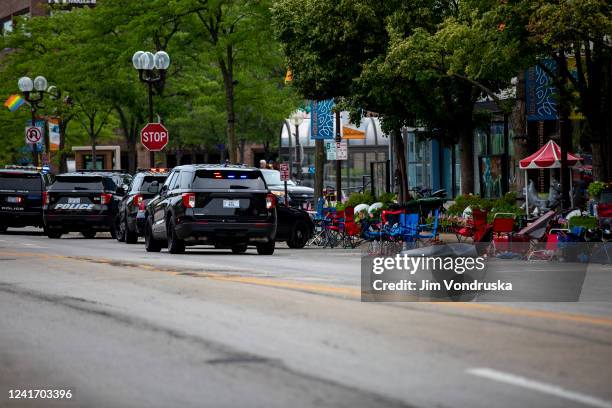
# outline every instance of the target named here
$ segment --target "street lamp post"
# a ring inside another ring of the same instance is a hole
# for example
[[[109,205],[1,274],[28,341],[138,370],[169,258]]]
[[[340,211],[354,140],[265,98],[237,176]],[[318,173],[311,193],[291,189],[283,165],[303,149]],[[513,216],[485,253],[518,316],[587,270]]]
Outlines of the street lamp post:
[[[165,51],[159,51],[154,54],[150,52],[137,51],[132,58],[134,68],[138,70],[140,81],[147,84],[148,90],[148,95],[149,113],[148,115],[149,123],[153,123],[153,85],[158,84],[163,88],[167,74],[167,70],[170,64],[170,57]],[[155,152],[150,151],[150,161],[152,168],[155,164]]]
[[[18,80],[18,88],[23,94],[26,101],[30,104],[31,116],[31,126],[36,126],[36,112],[39,107],[40,102],[44,99],[44,93],[47,88],[48,83],[45,77],[41,76],[37,76],[33,81],[28,77],[23,77]],[[38,166],[38,154],[36,148],[36,144],[32,144],[32,149],[33,161],[35,166]],[[44,141],[46,154],[49,155],[49,141],[47,136]],[[38,96],[34,96],[37,92]]]
[[[304,122],[304,116],[302,112],[298,111],[292,115],[291,120],[295,128],[296,155],[296,164],[297,170],[296,168],[297,179],[300,180],[302,179],[302,166],[301,161],[302,163],[301,150],[299,136],[299,126]]]

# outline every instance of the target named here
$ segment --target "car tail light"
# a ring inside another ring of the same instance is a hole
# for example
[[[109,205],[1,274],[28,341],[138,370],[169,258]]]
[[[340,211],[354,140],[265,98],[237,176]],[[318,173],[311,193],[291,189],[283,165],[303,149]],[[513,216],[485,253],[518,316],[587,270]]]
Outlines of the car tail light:
[[[277,203],[277,199],[276,195],[272,194],[267,194],[266,199],[266,208],[269,209],[273,209],[275,208]]]
[[[133,198],[133,205],[136,206],[140,206],[141,202],[143,202],[143,196],[140,194],[135,194]]]
[[[140,200],[140,202],[138,208],[139,211],[145,211],[145,202],[144,200]]]
[[[184,207],[187,208],[194,208],[195,206],[195,193],[183,193],[182,196],[182,202]]]
[[[42,197],[43,205],[49,205],[50,201],[49,193],[45,191],[45,192],[42,193]]]
[[[101,200],[101,204],[103,205],[109,205],[112,199],[112,194],[106,193],[102,193],[100,198]]]

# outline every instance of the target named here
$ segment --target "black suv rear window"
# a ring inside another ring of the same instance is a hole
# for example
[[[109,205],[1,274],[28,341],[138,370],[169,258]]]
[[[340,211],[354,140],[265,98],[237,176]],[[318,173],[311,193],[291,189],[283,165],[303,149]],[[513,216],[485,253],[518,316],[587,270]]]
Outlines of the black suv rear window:
[[[255,171],[227,170],[198,170],[195,174],[194,180],[192,186],[195,189],[250,189],[265,190],[266,186],[259,172]]]
[[[12,173],[0,173],[0,191],[41,191],[42,187],[41,176],[38,174]]]
[[[145,176],[139,188],[138,187],[139,191],[147,191],[149,187],[153,181],[158,181],[159,185],[161,186],[165,181],[167,177],[166,175],[163,176]]]
[[[52,190],[85,190],[83,191],[92,190],[98,191],[109,190],[115,190],[115,183],[109,178],[98,176],[66,176],[58,175],[54,183],[50,188]]]

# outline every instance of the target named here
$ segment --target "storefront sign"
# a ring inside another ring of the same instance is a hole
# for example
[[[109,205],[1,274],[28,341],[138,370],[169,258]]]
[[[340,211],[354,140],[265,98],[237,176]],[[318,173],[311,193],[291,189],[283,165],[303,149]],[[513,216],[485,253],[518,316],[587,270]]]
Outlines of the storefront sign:
[[[363,131],[352,128],[351,127],[343,126],[342,129],[342,138],[345,139],[359,139],[361,140],[366,139],[366,133]]]

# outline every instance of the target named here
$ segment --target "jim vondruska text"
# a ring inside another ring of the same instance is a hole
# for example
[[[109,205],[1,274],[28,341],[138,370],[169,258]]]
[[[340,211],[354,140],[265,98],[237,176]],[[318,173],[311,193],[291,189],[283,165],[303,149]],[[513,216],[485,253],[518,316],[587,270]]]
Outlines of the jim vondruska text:
[[[453,290],[460,291],[512,291],[512,283],[499,280],[490,282],[481,282],[476,280],[469,282],[460,282],[453,279],[446,279],[441,281],[419,280],[415,281],[405,279],[403,280],[388,282],[381,280],[374,280],[372,283],[372,288],[377,291],[434,291],[445,290],[449,291]]]

